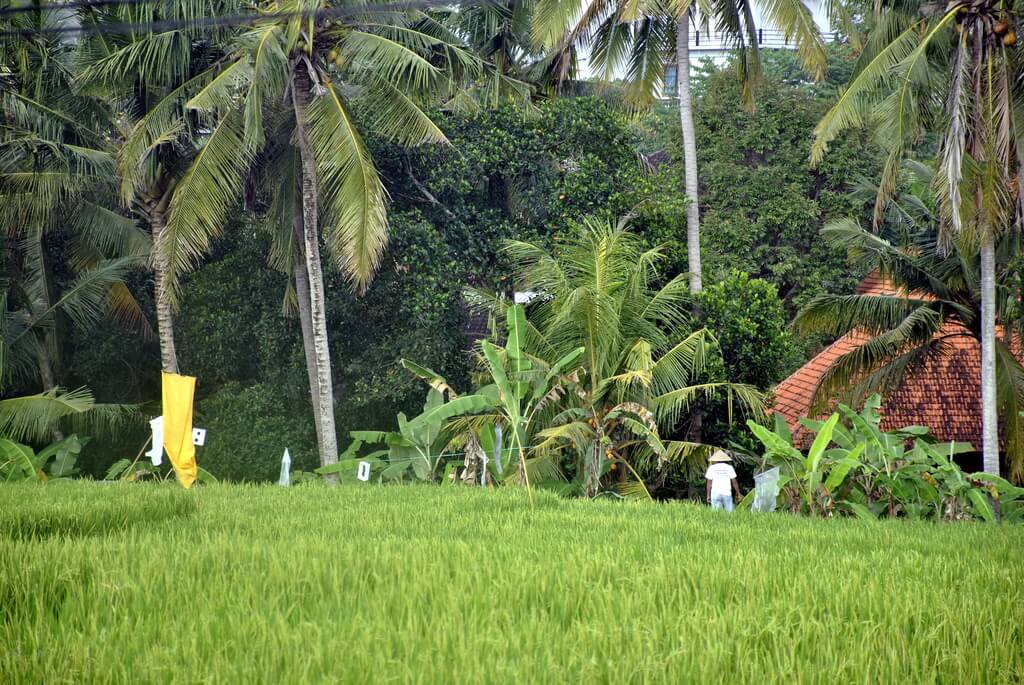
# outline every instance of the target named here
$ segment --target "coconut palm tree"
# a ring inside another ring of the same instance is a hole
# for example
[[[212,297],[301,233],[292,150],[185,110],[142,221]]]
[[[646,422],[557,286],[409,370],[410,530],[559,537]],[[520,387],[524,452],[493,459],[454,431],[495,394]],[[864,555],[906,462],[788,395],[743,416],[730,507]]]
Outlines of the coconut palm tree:
[[[177,192],[189,193],[190,165],[197,160],[210,160],[223,145],[220,141],[233,132],[222,128],[211,128],[183,107],[189,96],[215,78],[230,53],[233,28],[187,23],[195,18],[238,14],[243,6],[234,0],[185,0],[173,3],[116,4],[80,9],[79,22],[101,28],[104,24],[136,23],[140,29],[129,33],[88,32],[76,47],[82,68],[75,81],[78,92],[106,100],[114,110],[113,123],[120,144],[117,157],[117,174],[121,201],[149,226],[154,246],[151,256],[162,369],[176,374],[179,370],[173,328],[173,307],[177,299],[177,272],[172,269],[170,245],[180,236],[168,234],[172,200]],[[221,224],[224,213],[203,217],[207,222]],[[162,29],[160,21],[181,22]],[[237,160],[236,166],[244,170],[244,160]]]
[[[63,439],[59,419],[81,415],[117,417],[121,409],[96,406],[86,388],[66,393],[59,385],[62,331],[72,326],[81,335],[106,316],[148,331],[148,321],[123,280],[130,271],[140,268],[149,252],[149,240],[130,219],[109,209],[115,202],[109,111],[97,100],[76,94],[73,81],[74,45],[47,31],[67,18],[40,10],[6,14],[0,23],[4,29],[25,31],[24,39],[0,44],[0,108],[7,114],[0,122],[0,231],[4,238],[1,254],[3,292],[0,317],[0,392],[42,386],[39,394],[4,399],[0,404],[0,432],[21,439],[41,440],[47,430],[56,441]]]
[[[534,13],[538,4],[536,0],[502,0],[479,3],[469,3],[441,16],[447,26],[464,39],[468,47],[494,67],[489,79],[473,85],[480,101],[488,106],[496,106],[503,99],[521,100],[524,82],[538,89],[553,95],[558,84],[572,77],[576,72],[575,52],[548,51],[534,44],[531,33]]]
[[[950,2],[945,5],[918,4],[914,14],[901,5],[885,10],[882,23],[889,29],[834,106],[818,124],[811,161],[821,160],[833,138],[846,128],[870,125],[887,154],[876,197],[875,221],[877,225],[896,189],[901,164],[927,132],[937,134],[939,145],[939,172],[935,175],[944,245],[956,238],[975,248],[980,256],[981,334],[981,378],[984,470],[993,474],[999,471],[997,396],[996,295],[996,244],[1009,228],[1020,229],[1024,206],[1018,188],[1021,149],[1018,102],[1024,94],[1024,65],[1015,46],[1023,8],[1018,1],[975,0]]]
[[[183,108],[207,123],[212,133],[181,179],[169,204],[170,217],[160,246],[172,281],[197,261],[220,230],[222,217],[242,192],[244,175],[254,172],[281,181],[272,194],[281,236],[293,236],[295,242],[276,254],[279,264],[291,263],[304,333],[322,465],[337,461],[333,387],[327,332],[320,244],[323,239],[333,260],[360,293],[369,285],[387,242],[386,192],[362,135],[365,129],[400,145],[447,142],[443,134],[422,108],[429,103],[447,102],[454,107],[470,98],[461,86],[486,74],[486,64],[462,48],[453,32],[429,15],[405,9],[362,9],[361,3],[331,2],[266,4],[267,20],[237,35],[213,75],[188,95]],[[347,10],[325,19],[274,18],[277,13]],[[513,85],[513,80],[501,76],[496,81]]]
[[[697,401],[725,396],[731,409],[735,401],[743,412],[757,418],[763,413],[764,397],[753,386],[705,380],[709,362],[717,355],[714,337],[707,330],[688,332],[690,298],[686,279],[681,274],[662,285],[657,284],[659,266],[666,258],[663,248],[643,249],[638,237],[623,225],[586,220],[575,235],[552,252],[531,243],[511,242],[507,249],[516,267],[515,282],[520,290],[538,293],[529,311],[528,344],[544,358],[558,358],[582,346],[582,374],[578,387],[567,393],[554,426],[540,433],[544,441],[537,451],[570,449],[580,457],[586,495],[593,496],[598,490],[603,464],[610,462],[629,463],[629,458],[654,453],[662,463],[706,453],[707,446],[681,441],[661,440],[660,433],[673,429]]]
[[[606,78],[623,76],[629,84],[630,99],[636,107],[649,106],[664,87],[665,64],[675,63],[677,77],[676,86],[682,135],[687,213],[687,229],[689,284],[692,293],[702,290],[697,153],[690,79],[689,38],[691,27],[705,28],[712,22],[736,50],[735,63],[749,101],[759,72],[757,29],[749,1],[714,3],[698,0],[646,0],[640,3],[621,0],[577,0],[570,2],[539,0],[535,15],[534,34],[537,41],[558,55],[566,55],[556,62],[571,65],[576,49],[590,49],[590,60]],[[758,4],[764,16],[796,44],[801,60],[817,78],[823,77],[827,64],[825,44],[805,0],[780,0]],[[840,3],[828,2],[829,18],[849,29],[850,21]]]
[[[942,228],[941,209],[934,192],[936,170],[920,163],[906,164],[899,184],[906,188],[887,204],[880,233],[870,232],[851,219],[836,221],[825,228],[822,234],[838,248],[847,251],[858,268],[876,270],[894,286],[895,295],[818,295],[797,315],[793,327],[799,332],[838,336],[856,332],[866,337],[862,343],[841,357],[824,375],[815,393],[815,406],[822,408],[835,397],[857,405],[871,393],[893,391],[905,376],[921,365],[929,355],[941,353],[952,337],[965,336],[984,341],[980,266],[976,249],[964,240],[946,244]],[[1004,419],[1005,441],[1011,476],[1018,481],[1024,478],[1024,369],[1013,352],[1010,334],[994,343],[997,365],[997,404]],[[1014,315],[1010,309],[1021,295],[1012,270],[1001,267],[994,276],[1004,324]],[[998,247],[1004,266],[1017,243],[1016,236],[1006,234]],[[867,196],[877,195],[877,186],[862,189]]]

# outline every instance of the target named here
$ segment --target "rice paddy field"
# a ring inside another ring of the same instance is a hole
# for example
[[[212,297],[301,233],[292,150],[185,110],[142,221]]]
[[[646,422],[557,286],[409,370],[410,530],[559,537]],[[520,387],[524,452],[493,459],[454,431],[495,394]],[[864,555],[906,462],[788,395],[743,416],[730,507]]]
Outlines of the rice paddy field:
[[[187,492],[163,485],[79,483],[0,487],[0,683],[315,683],[319,682],[510,683],[536,682],[809,683],[1024,683],[1024,529],[978,525],[799,519],[788,515],[722,514],[691,505],[571,501],[538,493],[532,506],[521,491],[426,487],[210,486]]]

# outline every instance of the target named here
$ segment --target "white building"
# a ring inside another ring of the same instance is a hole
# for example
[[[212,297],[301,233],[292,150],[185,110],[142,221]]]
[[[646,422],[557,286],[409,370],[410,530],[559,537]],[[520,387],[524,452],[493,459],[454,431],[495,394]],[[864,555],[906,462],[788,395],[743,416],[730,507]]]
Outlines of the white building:
[[[723,64],[735,48],[735,44],[728,41],[725,32],[719,30],[713,18],[705,23],[698,18],[696,24],[701,30],[695,30],[692,24],[689,39],[689,46],[691,67],[700,63],[702,59],[709,58],[717,65]],[[758,47],[762,49],[796,49],[793,41],[787,41],[783,32],[766,19],[758,4],[752,3],[752,10],[758,42]],[[823,4],[808,3],[816,24],[826,40],[831,40],[830,28]],[[664,91],[666,95],[674,94],[676,81],[676,64],[666,65]]]

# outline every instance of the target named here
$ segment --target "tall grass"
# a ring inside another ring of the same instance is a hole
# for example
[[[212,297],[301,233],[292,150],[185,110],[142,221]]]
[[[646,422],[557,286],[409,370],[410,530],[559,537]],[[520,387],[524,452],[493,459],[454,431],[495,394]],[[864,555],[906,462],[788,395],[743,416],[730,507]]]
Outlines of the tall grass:
[[[402,487],[282,488],[220,485],[185,493],[156,486],[106,486],[83,483],[57,488],[0,487],[0,683],[205,682],[217,683],[396,682],[907,682],[1024,683],[1024,615],[1021,568],[1024,534],[1021,528],[807,519],[778,515],[721,515],[687,504],[662,505],[571,501],[539,496],[531,509],[522,492]],[[67,535],[51,524],[46,535],[27,535],[25,519],[58,512]],[[75,523],[101,511],[139,512],[132,526],[117,513],[104,530]]]

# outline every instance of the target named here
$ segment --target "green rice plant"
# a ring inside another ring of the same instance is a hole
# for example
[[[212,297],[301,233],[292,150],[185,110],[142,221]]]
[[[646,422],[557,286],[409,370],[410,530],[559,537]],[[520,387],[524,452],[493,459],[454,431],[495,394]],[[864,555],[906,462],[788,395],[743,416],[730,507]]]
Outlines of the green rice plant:
[[[196,510],[196,501],[174,486],[148,488],[137,496],[122,494],[127,486],[116,484],[74,484],[67,482],[53,488],[42,488],[29,484],[18,484],[3,488],[4,493],[0,500],[4,505],[0,510],[0,539],[35,540],[53,537],[64,539],[123,532],[129,528],[167,519],[190,516]]]
[[[567,500],[537,489],[532,507],[523,488],[438,488],[418,484],[288,488],[217,484],[186,491],[156,484],[70,482],[47,488],[21,485],[0,488],[0,531],[24,527],[30,520],[106,520],[87,535],[0,535],[0,683],[318,683],[373,682],[874,683],[1021,683],[1024,679],[1024,596],[1018,572],[1024,527],[887,520],[722,514],[692,504]]]

